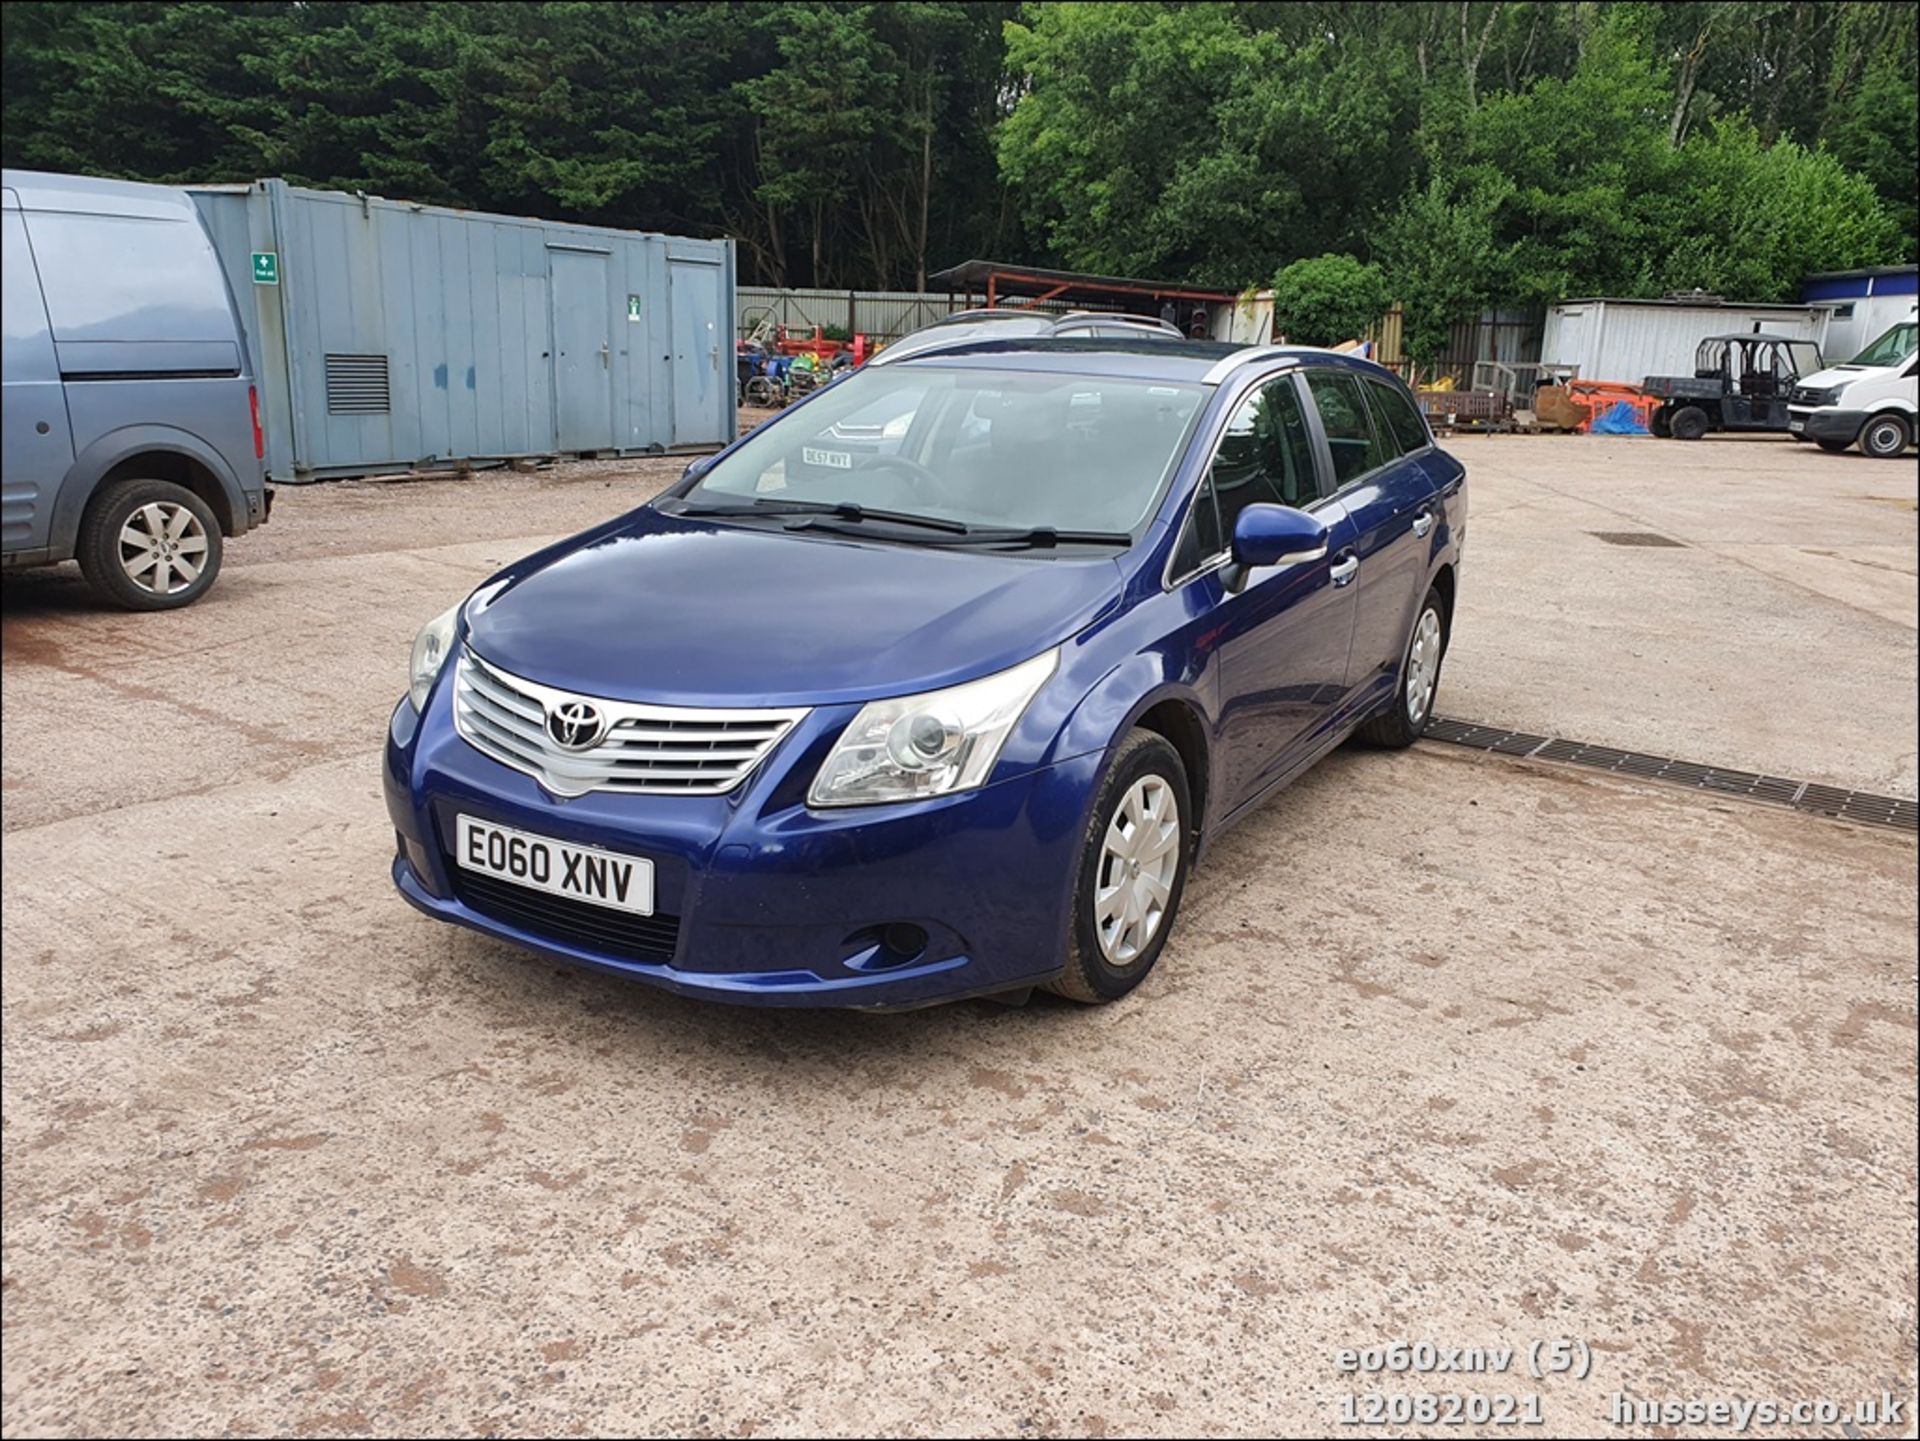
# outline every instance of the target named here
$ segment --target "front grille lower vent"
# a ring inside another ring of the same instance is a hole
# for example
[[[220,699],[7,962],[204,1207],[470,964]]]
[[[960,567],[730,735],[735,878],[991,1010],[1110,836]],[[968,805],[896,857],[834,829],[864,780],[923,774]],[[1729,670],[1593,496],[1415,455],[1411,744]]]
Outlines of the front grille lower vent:
[[[720,795],[737,786],[808,711],[804,709],[709,709],[647,705],[581,695],[527,681],[486,663],[469,650],[462,653],[456,665],[454,704],[455,727],[470,744],[497,761],[531,775],[555,795],[574,796],[596,790],[647,794]],[[583,749],[562,748],[549,730],[549,718],[560,710],[584,705],[604,723],[600,741]]]
[[[324,357],[326,405],[329,414],[346,415],[390,414],[389,369],[387,356],[328,353]]]
[[[659,964],[670,963],[674,958],[680,923],[678,916],[659,914],[643,917],[536,891],[490,876],[468,871],[449,863],[456,897],[473,911],[548,940],[616,958]]]

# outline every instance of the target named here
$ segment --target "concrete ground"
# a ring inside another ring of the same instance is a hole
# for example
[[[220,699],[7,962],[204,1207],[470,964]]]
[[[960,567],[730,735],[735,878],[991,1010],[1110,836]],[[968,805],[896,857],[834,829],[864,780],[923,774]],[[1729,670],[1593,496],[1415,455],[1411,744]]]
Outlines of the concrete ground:
[[[650,495],[678,466],[609,461],[520,475],[283,490],[270,528],[235,544],[217,590],[189,611],[138,619],[99,610],[68,573],[11,576],[0,591],[4,644],[4,1427],[7,1434],[590,1432],[598,1434],[1319,1434],[1340,1424],[1342,1397],[1445,1392],[1538,1396],[1547,1436],[1603,1429],[1610,1400],[1915,1396],[1915,842],[1727,799],[1426,746],[1395,756],[1343,751],[1214,849],[1158,970],[1116,1007],[965,1005],[883,1018],[709,1007],[567,970],[417,916],[390,893],[377,752],[414,628],[512,556]],[[1788,775],[1914,793],[1914,470],[1760,444],[1503,438],[1455,442],[1473,469],[1475,517],[1446,713]],[[1522,1352],[1510,1373],[1379,1377],[1338,1371],[1337,1351],[1419,1339]],[[1586,1342],[1588,1378],[1526,1376],[1531,1341]],[[1590,530],[1662,532],[1685,549],[1614,549]]]
[[[1459,718],[1909,798],[1920,794],[1914,696],[1920,684],[1915,464],[1825,453],[1776,436],[1716,437],[1693,444],[1644,438],[1462,436],[1447,443],[1470,468],[1472,523],[1443,709]],[[1608,544],[1594,533],[1660,535],[1677,547]]]

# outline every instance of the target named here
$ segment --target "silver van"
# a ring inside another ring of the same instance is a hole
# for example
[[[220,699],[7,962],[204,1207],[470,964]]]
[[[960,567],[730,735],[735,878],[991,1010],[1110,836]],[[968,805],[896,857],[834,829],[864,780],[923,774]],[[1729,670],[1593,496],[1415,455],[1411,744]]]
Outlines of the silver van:
[[[101,595],[129,609],[156,610],[186,606],[206,591],[219,571],[223,540],[266,521],[271,497],[265,484],[264,439],[245,332],[211,240],[189,196],[168,187],[8,169],[0,173],[3,188],[3,444],[0,448],[0,565],[9,568],[74,560]]]

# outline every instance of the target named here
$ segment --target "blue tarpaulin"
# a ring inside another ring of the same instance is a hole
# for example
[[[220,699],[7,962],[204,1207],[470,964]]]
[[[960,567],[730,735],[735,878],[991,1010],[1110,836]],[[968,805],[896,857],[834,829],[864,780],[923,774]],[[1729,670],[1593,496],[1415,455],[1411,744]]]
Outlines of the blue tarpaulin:
[[[1625,401],[1618,401],[1591,422],[1590,431],[1594,434],[1617,435],[1646,435],[1650,433],[1637,414],[1633,406]]]

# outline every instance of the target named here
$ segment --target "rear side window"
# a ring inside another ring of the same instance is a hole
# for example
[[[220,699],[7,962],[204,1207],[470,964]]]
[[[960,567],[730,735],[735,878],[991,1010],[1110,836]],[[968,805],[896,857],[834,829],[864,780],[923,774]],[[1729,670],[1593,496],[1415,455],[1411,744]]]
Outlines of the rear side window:
[[[1370,379],[1366,382],[1377,421],[1383,421],[1401,453],[1406,454],[1425,448],[1430,442],[1425,426],[1406,395],[1394,386],[1382,381]]]
[[[1336,486],[1342,486],[1385,463],[1393,457],[1376,435],[1365,405],[1359,380],[1354,376],[1328,371],[1309,371],[1307,380],[1325,430],[1333,460]]]

